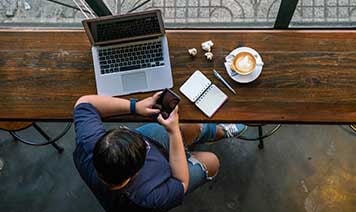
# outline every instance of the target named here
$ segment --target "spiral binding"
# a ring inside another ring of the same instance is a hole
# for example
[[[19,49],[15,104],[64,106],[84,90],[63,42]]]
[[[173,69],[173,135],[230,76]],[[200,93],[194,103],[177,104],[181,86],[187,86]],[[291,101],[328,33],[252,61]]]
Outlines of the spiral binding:
[[[196,102],[198,105],[200,103],[209,92],[212,88],[213,86],[214,85],[210,84],[207,89],[205,88],[203,93],[199,96]]]
[[[208,89],[211,84],[209,83],[210,84],[205,84],[203,88],[200,93],[197,94],[194,98],[195,101],[199,101],[197,100],[203,95],[201,94],[205,94],[203,93]]]

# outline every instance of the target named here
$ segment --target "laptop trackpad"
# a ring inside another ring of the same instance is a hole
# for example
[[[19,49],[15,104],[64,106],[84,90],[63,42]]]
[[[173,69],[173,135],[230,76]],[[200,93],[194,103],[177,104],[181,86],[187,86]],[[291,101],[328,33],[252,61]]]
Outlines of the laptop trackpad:
[[[122,79],[123,89],[125,92],[128,91],[138,91],[147,89],[147,81],[145,72],[139,72],[137,73],[133,73],[122,75]]]

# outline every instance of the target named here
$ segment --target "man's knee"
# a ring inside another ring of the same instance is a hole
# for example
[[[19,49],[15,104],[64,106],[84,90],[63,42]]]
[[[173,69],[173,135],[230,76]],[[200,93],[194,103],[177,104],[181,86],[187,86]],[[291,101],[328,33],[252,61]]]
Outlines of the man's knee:
[[[213,177],[217,175],[218,172],[220,167],[220,163],[219,159],[216,154],[209,152],[208,151],[209,155],[209,159],[208,163],[209,161],[208,173],[209,177]]]
[[[208,173],[208,177],[212,177],[216,176],[219,170],[220,166],[220,164],[218,156],[211,152],[195,152],[191,154],[204,165],[207,170],[206,170]]]

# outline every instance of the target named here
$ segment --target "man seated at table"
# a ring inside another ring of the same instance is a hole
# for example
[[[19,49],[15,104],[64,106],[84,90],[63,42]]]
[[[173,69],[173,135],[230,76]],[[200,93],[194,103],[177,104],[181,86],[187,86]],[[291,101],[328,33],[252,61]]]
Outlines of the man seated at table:
[[[159,123],[150,123],[136,129],[119,128],[107,131],[103,128],[102,118],[129,113],[145,116],[153,116],[161,111],[152,108],[161,93],[157,93],[150,97],[137,102],[119,98],[91,95],[80,97],[75,105],[74,116],[76,139],[76,148],[73,154],[74,162],[81,176],[106,211],[126,211],[130,210],[147,211],[166,211],[181,204],[185,195],[215,177],[219,168],[219,161],[217,156],[210,152],[186,152],[184,145],[189,145],[195,143],[202,143],[238,135],[247,127],[239,124],[179,124],[178,105],[166,120],[160,114],[157,119]]]

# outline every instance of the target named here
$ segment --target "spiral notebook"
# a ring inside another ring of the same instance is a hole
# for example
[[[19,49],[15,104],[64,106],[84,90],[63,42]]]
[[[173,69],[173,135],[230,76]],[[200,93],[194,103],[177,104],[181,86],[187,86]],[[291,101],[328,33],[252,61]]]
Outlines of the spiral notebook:
[[[180,88],[180,92],[181,92],[192,102],[207,116],[210,118],[223,104],[228,98],[226,94],[222,91],[215,85],[201,72],[197,69]]]

